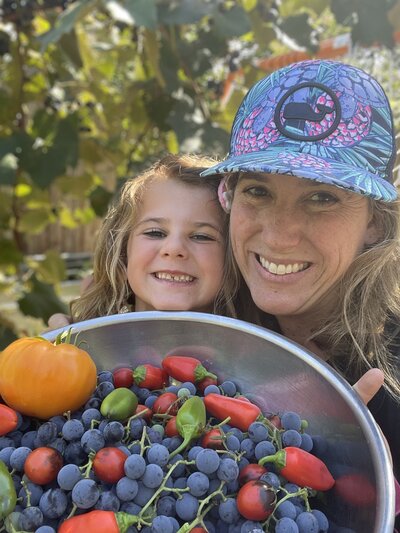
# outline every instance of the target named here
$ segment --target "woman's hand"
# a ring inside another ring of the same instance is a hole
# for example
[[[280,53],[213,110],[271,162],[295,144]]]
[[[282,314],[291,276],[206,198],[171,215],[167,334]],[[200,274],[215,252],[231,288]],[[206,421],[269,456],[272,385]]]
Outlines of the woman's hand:
[[[382,371],[378,368],[374,368],[369,370],[354,384],[353,388],[358,394],[366,406],[371,399],[372,399],[382,386],[384,382],[384,375]]]

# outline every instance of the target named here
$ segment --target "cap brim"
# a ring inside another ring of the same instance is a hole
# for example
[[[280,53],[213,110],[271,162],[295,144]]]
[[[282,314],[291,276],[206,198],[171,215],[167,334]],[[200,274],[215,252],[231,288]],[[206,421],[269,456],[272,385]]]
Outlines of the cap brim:
[[[310,154],[276,149],[269,151],[257,152],[229,157],[224,161],[217,164],[202,172],[200,176],[206,176],[214,174],[221,174],[235,172],[257,172],[289,175],[312,180],[332,185],[379,200],[390,202],[396,200],[398,196],[397,188],[386,180],[377,175],[366,170],[358,169],[344,163],[320,158]]]

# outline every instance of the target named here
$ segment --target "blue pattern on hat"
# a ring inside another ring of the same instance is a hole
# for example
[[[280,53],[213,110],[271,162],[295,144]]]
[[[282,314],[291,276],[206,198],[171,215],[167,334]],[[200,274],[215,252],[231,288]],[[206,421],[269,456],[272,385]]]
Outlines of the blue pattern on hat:
[[[273,73],[255,84],[247,94],[237,112],[232,130],[229,156],[226,160],[205,171],[202,175],[227,172],[246,171],[287,174],[331,184],[384,201],[393,201],[398,195],[392,183],[392,172],[395,156],[395,143],[391,110],[385,93],[376,80],[360,69],[334,61],[308,60],[288,66]]]

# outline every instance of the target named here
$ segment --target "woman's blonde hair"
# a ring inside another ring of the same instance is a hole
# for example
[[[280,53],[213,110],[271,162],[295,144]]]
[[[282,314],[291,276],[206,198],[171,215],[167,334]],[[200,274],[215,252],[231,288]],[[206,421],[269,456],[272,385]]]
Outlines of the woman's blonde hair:
[[[125,182],[116,201],[109,209],[98,234],[93,261],[93,280],[82,296],[71,303],[71,314],[74,321],[115,314],[130,305],[134,311],[134,295],[127,280],[127,245],[137,214],[139,206],[148,185],[155,179],[174,179],[194,187],[208,188],[215,193],[215,203],[219,205],[217,194],[219,177],[215,176],[201,178],[199,173],[215,163],[215,160],[206,157],[191,155],[170,155],[164,157],[138,176]],[[225,261],[225,265],[222,285],[214,303],[214,313],[236,316],[233,301],[236,291],[236,278],[229,261]],[[228,223],[227,216],[223,214],[223,225],[222,232],[226,246],[228,231]]]
[[[336,310],[321,328],[313,334],[312,338],[323,350],[328,357],[329,363],[347,376],[349,380],[356,381],[369,368],[377,367],[383,371],[385,376],[385,388],[400,401],[400,372],[398,366],[398,358],[392,352],[396,353],[400,347],[395,347],[396,337],[400,338],[400,259],[400,201],[387,203],[381,201],[369,200],[372,218],[380,234],[379,241],[366,249],[356,258],[335,289],[338,294]],[[255,306],[250,305],[242,316],[240,304],[238,299],[237,311],[240,318],[266,324],[260,312],[255,312]],[[236,173],[227,177],[227,186],[233,193],[240,176]]]

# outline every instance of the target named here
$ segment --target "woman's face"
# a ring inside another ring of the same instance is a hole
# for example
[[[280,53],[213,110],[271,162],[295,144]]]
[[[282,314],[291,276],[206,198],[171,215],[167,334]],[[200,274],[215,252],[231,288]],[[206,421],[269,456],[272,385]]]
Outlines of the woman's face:
[[[193,187],[173,179],[162,179],[151,182],[146,189],[141,202],[136,221],[129,238],[127,250],[128,257],[127,266],[128,281],[135,295],[135,311],[158,310],[179,310],[212,311],[215,298],[222,284],[224,257],[224,239],[222,234],[223,214],[214,193],[205,187]]]
[[[339,188],[289,176],[246,173],[242,175],[235,190],[232,204],[230,230],[234,255],[255,302],[260,309],[276,316],[318,316],[323,312],[328,312],[336,304],[335,291],[331,290],[346,272],[353,261],[366,245],[377,241],[378,235],[375,227],[372,223],[368,201],[365,197]]]

